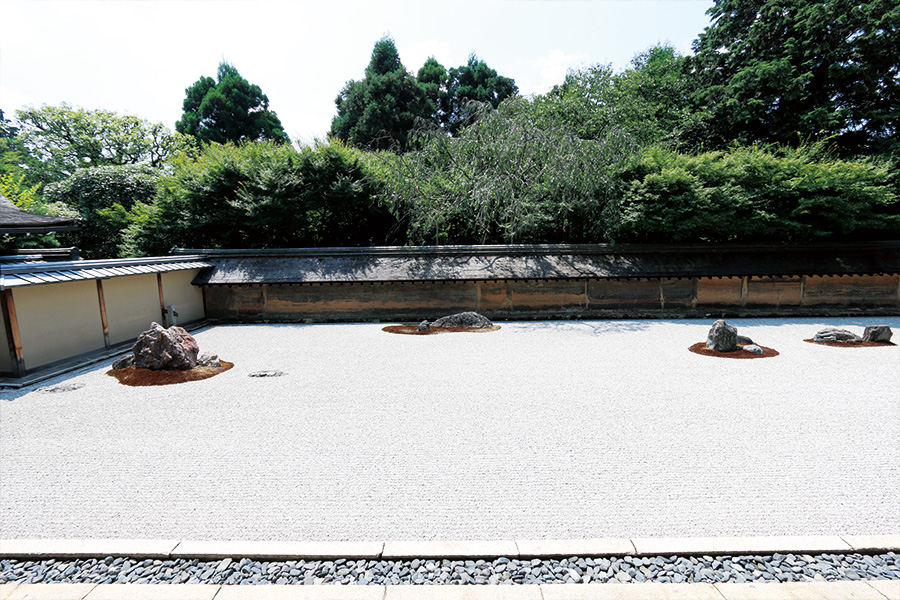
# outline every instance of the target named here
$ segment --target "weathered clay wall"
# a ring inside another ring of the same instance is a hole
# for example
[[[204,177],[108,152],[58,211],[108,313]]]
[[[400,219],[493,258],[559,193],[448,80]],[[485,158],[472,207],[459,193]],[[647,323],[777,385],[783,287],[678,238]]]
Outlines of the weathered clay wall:
[[[71,281],[19,287],[3,292],[10,295],[16,319],[11,319],[9,308],[5,309],[0,350],[0,375],[15,375],[17,364],[28,372],[82,355],[132,341],[154,321],[162,323],[161,292],[166,305],[173,304],[178,314],[178,324],[187,324],[205,318],[202,291],[190,283],[200,269],[189,270],[118,277],[100,280]],[[7,329],[16,331],[21,341],[20,361],[8,342]]]
[[[478,311],[493,319],[585,318],[704,317],[708,315],[743,316],[782,316],[856,314],[896,314],[900,309],[900,275],[863,275],[855,276],[733,277],[668,279],[664,278],[407,282],[332,284],[249,284],[204,286],[208,317],[228,321],[413,321],[468,310]]]

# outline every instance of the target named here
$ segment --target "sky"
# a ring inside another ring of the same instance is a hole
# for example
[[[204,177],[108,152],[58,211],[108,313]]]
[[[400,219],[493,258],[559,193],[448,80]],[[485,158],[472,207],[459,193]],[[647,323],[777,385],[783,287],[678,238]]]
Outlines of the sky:
[[[228,61],[251,83],[260,86],[290,137],[303,145],[326,135],[336,111],[334,99],[348,80],[362,79],[375,42],[386,35],[394,39],[404,66],[414,75],[430,55],[449,68],[464,65],[472,52],[500,74],[515,79],[521,94],[540,94],[562,82],[568,70],[608,63],[617,71],[624,69],[635,55],[658,43],[669,43],[684,55],[691,53],[691,43],[710,22],[706,12],[713,0],[379,0],[100,0],[0,0],[0,107],[8,119],[21,107],[62,104],[134,115],[172,128],[180,117],[186,89],[203,76],[215,77],[219,62]]]

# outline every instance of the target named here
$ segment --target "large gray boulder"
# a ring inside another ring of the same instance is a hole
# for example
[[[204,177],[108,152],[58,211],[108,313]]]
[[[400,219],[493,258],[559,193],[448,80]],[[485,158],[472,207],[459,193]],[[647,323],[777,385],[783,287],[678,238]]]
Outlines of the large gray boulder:
[[[196,366],[199,348],[194,338],[182,328],[177,326],[165,328],[154,322],[149,329],[141,334],[138,338],[132,349],[135,367],[154,370],[189,370]]]
[[[708,334],[706,344],[707,348],[722,352],[731,352],[737,350],[737,328],[728,324],[721,319],[714,322]]]
[[[447,316],[437,319],[431,323],[431,327],[459,327],[488,328],[493,327],[493,323],[489,319],[478,313],[470,311]]]
[[[875,325],[871,326],[866,326],[863,337],[863,341],[880,342],[889,342],[892,336],[892,332],[890,327],[886,325]]]
[[[862,341],[862,338],[855,334],[847,330],[834,327],[827,327],[816,333],[813,339],[816,342],[852,342],[857,343]]]

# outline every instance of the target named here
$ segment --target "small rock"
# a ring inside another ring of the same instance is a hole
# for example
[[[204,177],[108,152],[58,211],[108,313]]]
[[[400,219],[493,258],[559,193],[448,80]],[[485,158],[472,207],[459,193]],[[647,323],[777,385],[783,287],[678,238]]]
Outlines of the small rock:
[[[247,375],[250,377],[278,377],[286,375],[284,372],[277,370],[262,370],[260,371],[252,372]]]
[[[83,383],[66,383],[58,385],[43,387],[36,390],[37,392],[46,393],[59,393],[73,391],[83,388],[85,384]]]
[[[428,321],[427,320],[423,320],[418,326],[417,331],[430,331],[431,327]]]
[[[750,338],[746,336],[741,335],[737,335],[736,342],[737,345],[749,345],[754,344],[753,340]]]
[[[863,338],[864,341],[879,342],[889,342],[892,336],[892,332],[890,327],[886,325],[873,325],[865,327]]]
[[[117,360],[112,364],[111,368],[116,370],[128,368],[134,364],[134,354],[129,354],[122,357]]]
[[[197,359],[197,366],[210,367],[220,367],[222,366],[220,361],[218,355],[203,352]]]
[[[723,320],[716,320],[709,331],[707,338],[706,347],[721,352],[731,352],[737,349],[737,328],[729,325]]]
[[[761,347],[755,344],[748,344],[743,346],[743,350],[754,354],[763,355],[765,351]]]
[[[847,330],[833,327],[828,327],[817,332],[814,337],[814,342],[832,342],[836,341],[843,342],[853,342],[857,343],[863,340],[860,337]]]

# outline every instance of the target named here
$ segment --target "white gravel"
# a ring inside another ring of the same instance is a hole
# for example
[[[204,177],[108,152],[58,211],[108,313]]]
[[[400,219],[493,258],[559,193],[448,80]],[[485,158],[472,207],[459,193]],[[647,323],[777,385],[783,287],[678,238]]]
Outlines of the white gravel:
[[[704,340],[712,320],[503,323],[494,333],[407,336],[387,334],[376,324],[219,326],[196,333],[200,347],[236,364],[232,370],[207,380],[173,386],[130,388],[105,375],[107,364],[19,391],[0,390],[0,538],[137,538],[315,540],[591,538],[596,537],[878,534],[900,531],[900,347],[841,349],[802,342],[827,324],[861,332],[865,324],[889,324],[900,337],[900,318],[732,319],[740,333],[782,353],[776,358],[733,360],[692,355],[686,347]],[[85,384],[75,391],[52,393],[35,390],[61,383]],[[285,371],[283,378],[250,378],[248,373],[265,369]]]

